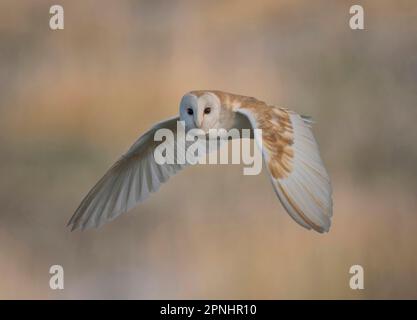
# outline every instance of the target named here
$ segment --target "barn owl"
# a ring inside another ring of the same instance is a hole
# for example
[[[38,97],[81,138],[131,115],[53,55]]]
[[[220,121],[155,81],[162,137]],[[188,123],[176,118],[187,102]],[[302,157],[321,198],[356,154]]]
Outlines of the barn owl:
[[[161,143],[154,140],[154,134],[158,129],[165,128],[173,131],[177,130],[177,121],[183,121],[186,130],[198,128],[206,132],[211,129],[262,129],[261,137],[257,136],[255,140],[263,139],[259,144],[266,168],[276,194],[285,209],[296,222],[307,229],[311,229],[321,233],[329,231],[332,214],[332,191],[330,179],[320,156],[318,146],[311,130],[312,120],[287,109],[269,105],[255,98],[213,90],[199,90],[186,93],[180,102],[179,115],[158,123],[142,135],[96,184],[83,200],[68,223],[72,230],[98,227],[124,213],[148,197],[151,192],[156,192],[162,183],[188,165],[177,163],[160,165],[155,160],[153,151]]]

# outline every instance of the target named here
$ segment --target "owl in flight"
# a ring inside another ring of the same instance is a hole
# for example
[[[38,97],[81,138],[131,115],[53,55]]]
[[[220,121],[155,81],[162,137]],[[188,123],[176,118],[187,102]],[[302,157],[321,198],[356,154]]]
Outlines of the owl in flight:
[[[330,180],[319,153],[319,149],[311,130],[312,120],[287,109],[271,106],[255,98],[213,90],[200,90],[186,93],[180,102],[179,115],[158,123],[142,135],[119,160],[115,163],[90,191],[81,203],[68,223],[72,230],[97,227],[127,211],[159,189],[160,185],[188,165],[176,163],[159,165],[154,159],[154,150],[161,142],[155,141],[154,134],[159,129],[165,128],[175,132],[177,128],[177,121],[184,121],[186,131],[197,128],[207,132],[211,129],[262,129],[262,156],[275,192],[289,215],[301,226],[321,233],[329,231],[332,214],[332,190]]]

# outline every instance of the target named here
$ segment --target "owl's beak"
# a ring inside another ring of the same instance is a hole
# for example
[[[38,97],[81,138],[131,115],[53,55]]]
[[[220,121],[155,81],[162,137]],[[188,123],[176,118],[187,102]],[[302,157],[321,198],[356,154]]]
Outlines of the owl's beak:
[[[195,125],[197,128],[201,128],[202,122],[203,121],[202,117],[196,116],[195,118],[194,116],[194,121]]]

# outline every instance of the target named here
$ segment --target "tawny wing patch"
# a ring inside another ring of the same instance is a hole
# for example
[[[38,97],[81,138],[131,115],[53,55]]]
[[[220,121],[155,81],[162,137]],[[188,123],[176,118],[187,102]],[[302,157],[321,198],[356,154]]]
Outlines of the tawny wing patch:
[[[262,149],[264,160],[268,169],[274,189],[285,208],[293,219],[308,229],[313,229],[319,232],[324,232],[329,230],[331,222],[332,211],[331,186],[329,178],[320,156],[318,147],[311,130],[310,123],[297,114],[286,109],[269,106],[252,98],[243,101],[240,108],[235,111],[242,114],[248,118],[253,128],[262,129],[262,137],[255,137]]]

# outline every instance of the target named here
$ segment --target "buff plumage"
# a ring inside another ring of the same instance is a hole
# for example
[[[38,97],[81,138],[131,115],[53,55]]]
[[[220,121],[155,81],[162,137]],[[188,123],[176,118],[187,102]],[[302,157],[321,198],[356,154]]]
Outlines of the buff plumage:
[[[179,115],[158,123],[140,137],[132,146],[108,171],[88,193],[68,223],[73,230],[100,226],[132,208],[145,199],[172,176],[187,166],[186,164],[169,164],[161,165],[155,162],[153,151],[159,143],[152,138],[158,129],[165,128],[175,131],[178,119],[184,121],[187,128],[200,128],[206,131],[213,128],[218,129],[262,129],[262,136],[253,136],[262,148],[262,153],[273,188],[285,209],[295,221],[304,227],[321,233],[329,231],[332,214],[332,190],[330,180],[320,155],[319,150],[311,129],[311,120],[301,116],[290,110],[269,105],[255,98],[213,90],[200,90],[187,93],[181,101]]]

